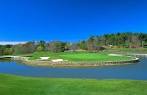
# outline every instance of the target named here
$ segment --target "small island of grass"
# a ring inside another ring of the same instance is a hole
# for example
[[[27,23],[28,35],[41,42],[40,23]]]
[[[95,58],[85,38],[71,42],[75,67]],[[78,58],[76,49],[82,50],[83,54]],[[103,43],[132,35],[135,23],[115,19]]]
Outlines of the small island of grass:
[[[137,61],[139,60],[135,58],[137,57],[127,56],[128,55],[115,54],[111,54],[104,52],[93,53],[87,52],[61,52],[57,53],[49,52],[36,52],[32,54],[31,57],[27,58],[29,59],[24,62],[25,63],[39,65],[46,65],[50,66],[48,65],[59,66],[92,66],[109,65],[114,65],[130,63]],[[41,59],[44,58],[44,60]]]

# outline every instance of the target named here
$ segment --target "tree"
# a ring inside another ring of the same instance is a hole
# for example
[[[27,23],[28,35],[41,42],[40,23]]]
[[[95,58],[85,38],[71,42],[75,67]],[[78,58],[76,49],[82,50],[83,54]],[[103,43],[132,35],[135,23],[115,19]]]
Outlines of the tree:
[[[4,46],[2,45],[0,45],[0,55],[3,55],[4,50]]]
[[[89,49],[87,47],[87,45],[86,41],[82,41],[78,43],[78,47],[81,49],[85,50]]]
[[[69,50],[74,51],[78,50],[79,48],[78,44],[76,43],[72,43],[69,48]]]
[[[0,45],[0,55],[9,55],[13,54],[13,52],[12,45]]]
[[[24,44],[18,44],[13,46],[13,47],[14,52],[12,53],[17,54],[26,54],[35,52],[36,45],[35,47],[35,42],[28,42]]]
[[[54,52],[63,52],[65,49],[66,43],[59,41],[52,41],[54,42],[50,42],[48,45],[48,50]]]
[[[87,43],[87,47],[89,51],[93,51],[95,46],[94,40],[95,42],[94,36],[92,36],[88,39]]]
[[[37,43],[37,47],[36,50],[39,51],[45,51],[46,49],[46,42],[44,41],[40,41]]]

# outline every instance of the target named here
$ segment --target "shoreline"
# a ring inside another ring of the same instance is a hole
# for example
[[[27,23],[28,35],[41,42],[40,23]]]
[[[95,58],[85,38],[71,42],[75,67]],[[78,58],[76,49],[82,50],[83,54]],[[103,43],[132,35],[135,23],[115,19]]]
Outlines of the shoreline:
[[[136,53],[131,55],[138,56],[147,57],[147,54],[140,54]]]
[[[138,62],[139,62],[139,58],[135,57],[133,59],[121,61],[107,61],[103,62],[97,61],[98,62],[94,61],[96,62],[90,62],[86,61],[88,62],[80,61],[76,62],[68,61],[57,62],[47,61],[33,60],[28,60],[28,57],[24,57],[19,56],[15,57],[12,59],[16,61],[21,61],[23,64],[37,66],[44,66],[59,67],[93,67],[102,66],[106,66],[121,65],[134,64]]]

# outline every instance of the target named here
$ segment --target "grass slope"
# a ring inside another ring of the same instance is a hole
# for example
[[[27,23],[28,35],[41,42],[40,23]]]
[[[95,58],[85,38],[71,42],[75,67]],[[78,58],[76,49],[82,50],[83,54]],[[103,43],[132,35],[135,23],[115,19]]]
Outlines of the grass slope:
[[[147,95],[147,81],[141,81],[123,80],[95,80],[85,79],[87,80],[81,79],[66,79],[48,78],[39,78],[21,77],[8,75],[4,75],[0,74],[0,95]]]
[[[130,60],[131,58],[132,57],[122,56],[109,56],[108,53],[104,52],[95,53],[83,52],[63,52],[59,53],[45,52],[37,52],[33,53],[31,58],[29,59],[38,59],[43,56],[47,56],[51,58],[49,59],[58,59],[60,58],[65,60],[74,61],[117,61]]]
[[[140,54],[147,54],[147,48],[111,48],[113,49],[108,49],[104,51],[107,52],[112,53],[116,53],[129,54],[135,53]]]

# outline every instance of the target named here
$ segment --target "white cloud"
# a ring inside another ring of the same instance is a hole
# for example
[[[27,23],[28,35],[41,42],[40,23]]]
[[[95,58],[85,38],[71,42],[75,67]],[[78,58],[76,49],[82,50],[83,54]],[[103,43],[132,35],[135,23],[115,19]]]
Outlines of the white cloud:
[[[23,44],[27,42],[22,42],[10,41],[11,42],[7,41],[0,41],[0,45],[10,45]]]

